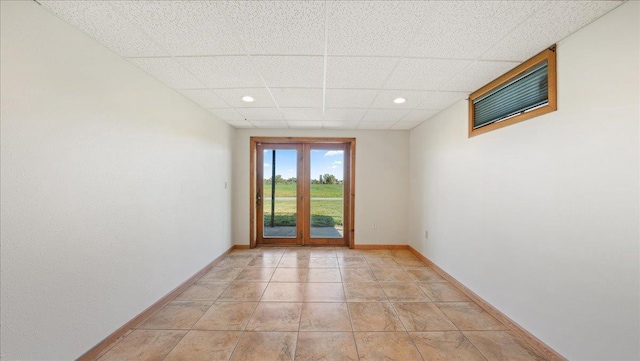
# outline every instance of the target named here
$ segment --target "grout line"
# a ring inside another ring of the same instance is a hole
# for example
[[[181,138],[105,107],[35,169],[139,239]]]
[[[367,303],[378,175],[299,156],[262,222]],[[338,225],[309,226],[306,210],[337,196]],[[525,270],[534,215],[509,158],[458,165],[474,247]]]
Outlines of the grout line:
[[[173,60],[186,72],[190,75],[198,82],[206,87],[208,85],[192,72],[166,49],[153,37],[142,28],[128,16],[111,4],[106,5],[122,18],[129,24],[140,32],[150,40],[162,51],[169,55],[163,58],[169,58]],[[137,67],[155,79],[163,83],[168,87],[184,97],[195,104],[199,107],[204,109],[205,107],[199,104],[189,97],[181,93],[178,88],[175,88],[143,69],[132,61],[127,61],[131,64]],[[216,96],[225,104],[230,105],[216,94]],[[128,59],[133,57],[122,57]]]
[[[238,30],[234,24],[230,22],[225,11],[221,11],[221,14],[225,22],[231,30],[232,35],[235,39],[240,45],[244,53],[243,56],[246,56],[248,59],[251,67],[256,74],[259,78],[278,110],[282,118],[281,120],[284,120],[288,128],[290,127],[281,110],[271,90],[268,86],[263,76],[257,68],[254,62],[252,57],[247,50],[246,45],[240,36]],[[250,122],[253,127],[257,128],[253,121],[245,118],[245,120]]]
[[[327,79],[328,47],[328,2],[325,0],[324,5],[324,46],[323,69],[323,84],[322,89],[323,93],[322,104],[322,108],[323,122],[322,127],[324,127],[324,118],[326,106],[326,101]]]

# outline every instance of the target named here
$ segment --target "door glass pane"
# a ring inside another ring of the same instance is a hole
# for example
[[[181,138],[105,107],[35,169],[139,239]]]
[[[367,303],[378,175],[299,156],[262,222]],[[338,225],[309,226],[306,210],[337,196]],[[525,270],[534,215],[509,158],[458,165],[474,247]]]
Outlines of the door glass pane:
[[[344,168],[344,154],[343,150],[312,150],[310,154],[310,196],[311,238],[343,238],[344,182],[343,172]]]
[[[263,180],[263,205],[264,225],[263,234],[265,238],[296,238],[297,230],[297,151],[290,149],[264,149]]]

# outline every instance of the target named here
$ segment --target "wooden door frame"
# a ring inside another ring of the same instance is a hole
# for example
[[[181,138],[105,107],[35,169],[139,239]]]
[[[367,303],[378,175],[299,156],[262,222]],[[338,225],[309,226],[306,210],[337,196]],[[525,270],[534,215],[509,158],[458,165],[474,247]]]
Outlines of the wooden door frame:
[[[250,193],[249,197],[250,225],[250,233],[249,248],[255,248],[257,244],[257,210],[256,203],[257,187],[256,183],[257,173],[257,147],[258,143],[265,144],[275,144],[298,143],[314,144],[321,143],[328,144],[332,143],[339,144],[345,144],[347,152],[345,152],[345,160],[348,156],[349,163],[348,176],[348,185],[345,181],[345,191],[346,195],[345,200],[347,204],[348,213],[344,215],[344,235],[346,243],[349,247],[353,249],[355,245],[355,174],[356,138],[321,138],[299,137],[251,137],[250,139]]]

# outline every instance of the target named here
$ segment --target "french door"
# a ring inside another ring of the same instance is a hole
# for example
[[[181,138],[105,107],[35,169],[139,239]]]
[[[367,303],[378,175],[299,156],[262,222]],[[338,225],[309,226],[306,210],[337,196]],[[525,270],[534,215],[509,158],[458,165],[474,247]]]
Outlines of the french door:
[[[252,236],[255,231],[255,241],[251,244],[266,245],[349,245],[352,238],[353,197],[352,178],[353,140],[327,142],[286,138],[286,142],[279,142],[279,139],[266,139],[261,141],[252,138],[252,169],[255,173],[255,179],[252,183],[252,220]]]

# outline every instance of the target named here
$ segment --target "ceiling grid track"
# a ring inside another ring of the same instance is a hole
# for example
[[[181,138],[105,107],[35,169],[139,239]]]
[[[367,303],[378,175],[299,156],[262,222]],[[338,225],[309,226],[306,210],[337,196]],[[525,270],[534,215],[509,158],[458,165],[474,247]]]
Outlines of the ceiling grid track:
[[[336,0],[290,1],[158,1],[130,2],[33,0],[50,12],[104,45],[156,79],[212,114],[214,118],[235,127],[299,129],[412,129],[540,51],[574,33],[625,2],[621,0],[557,1],[417,1],[359,2]],[[242,102],[241,96],[252,96],[256,102]],[[403,98],[408,101],[395,103],[394,98]]]

